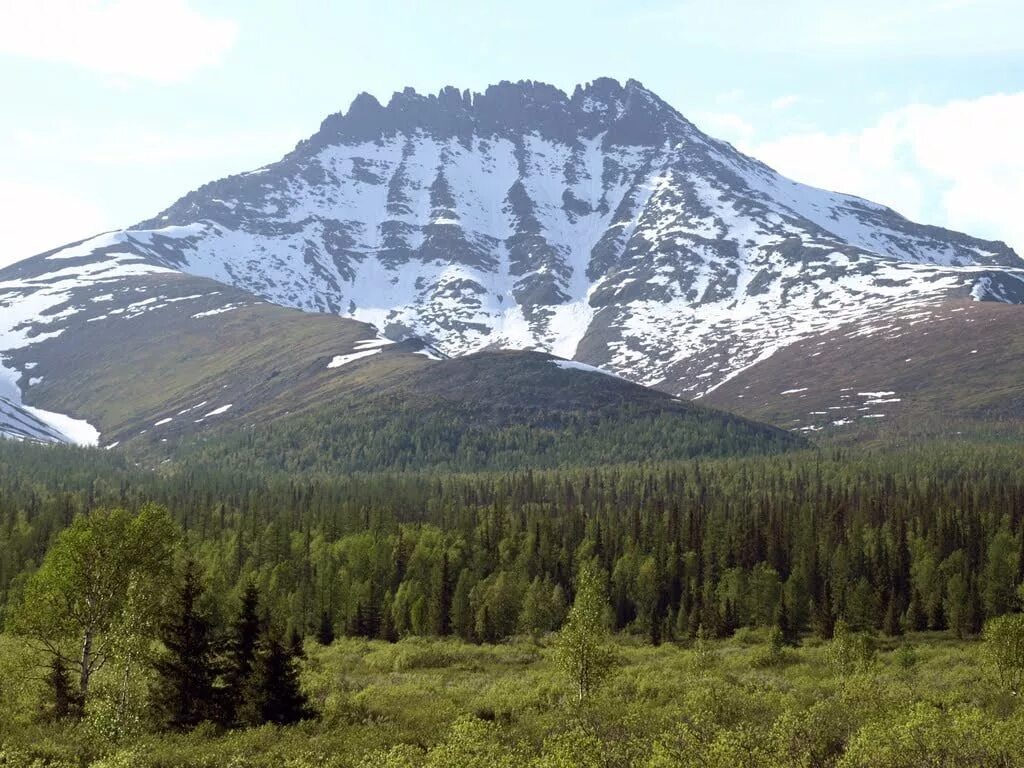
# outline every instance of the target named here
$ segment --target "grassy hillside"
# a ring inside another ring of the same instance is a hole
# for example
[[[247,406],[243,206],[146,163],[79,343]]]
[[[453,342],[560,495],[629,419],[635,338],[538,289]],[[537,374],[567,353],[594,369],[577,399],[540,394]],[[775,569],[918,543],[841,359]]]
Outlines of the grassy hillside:
[[[961,433],[990,437],[1020,437],[1024,428],[1024,340],[1024,307],[963,299],[898,318],[881,316],[866,326],[851,326],[817,336],[783,349],[730,380],[700,401],[806,434],[827,435],[844,440],[882,440],[893,443],[930,437],[954,437]]]
[[[347,386],[353,370],[326,368],[333,355],[349,352],[357,341],[375,338],[375,331],[364,324],[327,315],[302,313],[255,300],[251,295],[202,279],[178,274],[161,274],[122,281],[137,302],[161,296],[164,305],[128,319],[117,316],[87,319],[26,351],[43,380],[29,390],[32,404],[86,418],[101,431],[103,443],[172,439],[207,426],[195,420],[222,405],[233,405],[218,421],[225,423],[249,423],[331,398],[331,391]],[[393,365],[412,366],[428,363],[425,357],[395,354]],[[209,304],[172,300],[206,292],[215,289]],[[171,419],[158,429],[153,425],[164,419]]]
[[[339,471],[426,468],[467,469],[552,466],[757,453],[803,446],[803,440],[771,427],[678,401],[668,395],[590,370],[559,367],[549,355],[524,352],[490,352],[453,360],[438,359],[414,339],[391,344],[368,325],[330,315],[289,310],[208,280],[172,273],[125,278],[73,298],[52,311],[63,318],[62,329],[19,351],[12,362],[33,374],[33,384],[25,390],[29,404],[86,419],[100,430],[102,446],[115,445],[152,464],[169,458],[200,457],[223,465],[294,471]],[[117,290],[119,309],[103,309],[97,299],[111,301]]]
[[[486,352],[460,358],[383,371],[368,363],[361,379],[321,400],[307,400],[294,414],[254,425],[243,431],[226,429],[177,445],[174,456],[224,466],[295,472],[329,472],[422,469],[467,471],[535,467],[580,466],[765,453],[806,447],[804,439],[779,429],[675,398],[599,372],[560,367],[549,354],[525,352]]]

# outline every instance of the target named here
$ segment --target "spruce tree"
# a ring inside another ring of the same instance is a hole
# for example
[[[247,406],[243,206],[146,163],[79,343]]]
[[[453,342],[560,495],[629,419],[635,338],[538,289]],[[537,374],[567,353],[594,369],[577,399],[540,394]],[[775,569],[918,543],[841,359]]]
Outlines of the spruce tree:
[[[782,642],[787,645],[794,646],[799,645],[799,632],[792,621],[786,600],[784,598],[780,598],[777,612],[776,625]]]
[[[291,724],[310,717],[314,714],[305,695],[300,688],[295,657],[273,630],[268,630],[263,637],[248,695],[247,718],[251,724],[272,723],[279,725]]]
[[[153,707],[158,720],[168,728],[175,730],[188,730],[205,721],[216,721],[221,713],[221,692],[217,679],[221,668],[214,625],[202,607],[203,589],[198,565],[191,558],[186,564],[183,578],[174,612],[162,628],[161,638],[166,651],[153,662],[157,680],[151,692]]]
[[[46,713],[46,718],[53,721],[81,717],[81,701],[71,682],[67,667],[62,656],[56,655],[50,665],[50,670],[46,677],[46,685],[51,698],[50,705]]]
[[[882,631],[887,635],[892,637],[902,635],[903,629],[900,619],[900,611],[895,593],[891,593],[889,598],[883,622]]]
[[[905,623],[907,631],[919,632],[927,630],[928,626],[928,617],[925,611],[919,590],[915,589],[912,590],[910,606],[908,606]]]
[[[304,638],[296,626],[292,626],[289,633],[289,651],[294,658],[299,659],[305,658]]]
[[[451,617],[450,625],[453,632],[467,642],[474,640],[474,616],[470,597],[474,582],[473,573],[467,568],[463,568],[457,580],[450,613]]]
[[[449,561],[447,552],[443,552],[434,593],[434,604],[431,611],[431,616],[434,623],[433,631],[439,636],[448,636],[451,632],[451,622],[452,588]]]
[[[319,627],[317,633],[317,642],[323,646],[329,646],[334,642],[335,638],[334,624],[332,615],[325,609],[321,614]]]
[[[239,707],[245,696],[256,663],[257,647],[263,625],[259,612],[259,592],[255,584],[249,583],[243,593],[238,614],[232,626],[227,649],[226,681],[227,693],[223,721],[228,724],[236,722]]]

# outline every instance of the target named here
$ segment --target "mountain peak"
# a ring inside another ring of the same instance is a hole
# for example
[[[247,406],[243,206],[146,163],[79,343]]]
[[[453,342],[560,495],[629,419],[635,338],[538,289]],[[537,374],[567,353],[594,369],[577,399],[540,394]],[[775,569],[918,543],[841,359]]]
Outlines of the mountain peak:
[[[535,133],[543,137],[563,141],[594,136],[613,129],[618,121],[626,120],[610,137],[614,142],[638,144],[663,141],[673,124],[690,126],[669,106],[635,79],[629,79],[623,84],[614,78],[602,77],[575,87],[571,96],[551,84],[533,80],[501,81],[475,94],[448,84],[437,93],[422,94],[410,86],[394,93],[385,107],[370,94],[360,93],[346,112],[334,113],[324,121],[319,132],[306,143],[315,148],[350,141],[373,141],[398,134],[424,133],[440,138],[467,138],[474,133],[483,136],[511,136]]]

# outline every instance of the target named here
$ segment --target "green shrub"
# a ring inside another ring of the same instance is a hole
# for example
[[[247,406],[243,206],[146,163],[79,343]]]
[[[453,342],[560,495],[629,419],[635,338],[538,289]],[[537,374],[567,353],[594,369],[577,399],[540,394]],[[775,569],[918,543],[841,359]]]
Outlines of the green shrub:
[[[1024,683],[1024,613],[997,617],[987,622],[983,633],[986,657],[1000,684],[1013,693],[1019,694]]]

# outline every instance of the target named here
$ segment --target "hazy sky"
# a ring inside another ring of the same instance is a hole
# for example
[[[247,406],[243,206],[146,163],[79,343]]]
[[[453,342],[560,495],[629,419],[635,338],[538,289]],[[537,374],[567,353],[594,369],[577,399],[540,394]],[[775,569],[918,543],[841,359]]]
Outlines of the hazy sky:
[[[225,0],[0,0],[0,220],[3,226],[0,265],[71,240],[145,219],[204,182],[276,160],[364,89],[384,100],[406,85],[433,92],[447,84],[478,90],[497,80],[537,79],[566,88],[601,76],[639,79],[712,135],[726,139],[798,180],[863,196],[891,205],[909,217],[1008,242],[1024,255],[1024,8],[1020,0],[776,0],[625,2],[546,0],[503,3],[375,0],[368,2]]]

